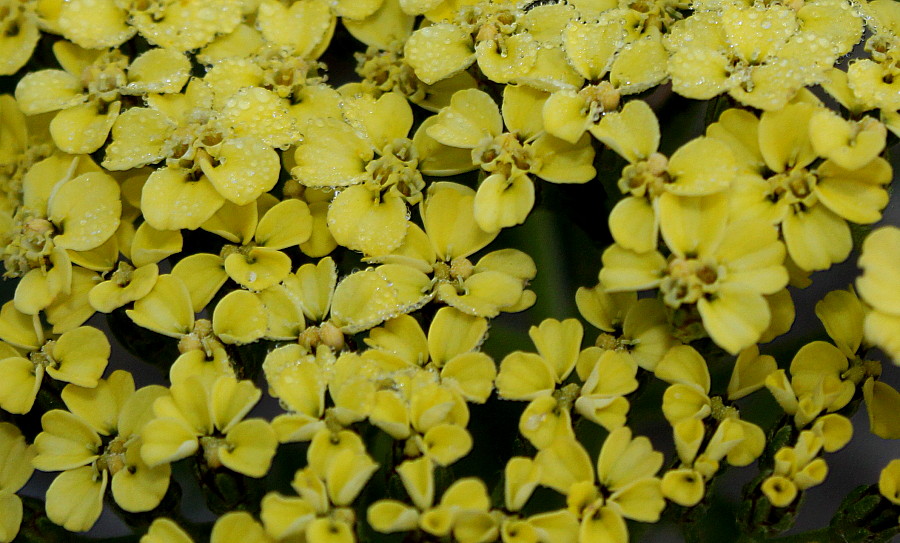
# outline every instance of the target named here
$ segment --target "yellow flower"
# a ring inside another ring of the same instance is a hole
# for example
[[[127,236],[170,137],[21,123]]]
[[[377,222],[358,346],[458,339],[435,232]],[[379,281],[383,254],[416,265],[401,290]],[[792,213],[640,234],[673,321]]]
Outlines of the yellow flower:
[[[109,313],[122,306],[146,296],[152,290],[158,276],[158,266],[152,263],[136,268],[124,261],[120,261],[116,271],[112,273],[109,279],[93,287],[89,294],[89,301],[95,310],[105,313]]]
[[[37,17],[33,4],[19,2],[15,0],[5,0],[0,6],[0,13],[4,13],[0,20],[0,75],[10,75],[15,73],[28,62],[31,56],[40,36]]]
[[[73,263],[84,263],[89,252],[109,243],[119,224],[121,210],[120,191],[118,183],[100,170],[89,157],[76,157],[57,153],[35,164],[23,178],[23,203],[15,213],[10,230],[3,234],[5,277],[22,277],[16,288],[15,300],[17,309],[28,314],[35,314],[72,293]]]
[[[428,458],[423,457],[413,460],[407,460],[395,468],[414,507],[395,500],[379,500],[370,505],[367,511],[367,520],[375,530],[384,533],[403,531],[421,530],[433,536],[442,537],[452,534],[456,541],[471,542],[482,540],[493,540],[497,531],[496,521],[489,516],[490,504],[486,486],[480,479],[469,477],[458,479],[445,490],[438,505],[434,505],[435,489],[434,466]]]
[[[489,253],[473,264],[468,257],[486,246],[496,237],[497,233],[489,233],[479,227],[474,219],[474,200],[478,197],[470,188],[454,183],[433,183],[429,186],[427,198],[420,206],[424,230],[411,224],[403,244],[392,254],[370,260],[396,264],[420,285],[422,272],[432,274],[432,278],[423,292],[463,312],[474,316],[493,317],[502,312],[517,312],[528,308],[534,303],[535,294],[525,288],[537,272],[532,259],[526,254],[514,249],[503,249]]]
[[[0,331],[0,338],[26,351],[25,357],[15,351],[5,350],[0,361],[0,369],[6,377],[0,384],[0,407],[11,413],[22,414],[30,412],[40,389],[45,373],[55,380],[90,388],[97,386],[108,363],[110,345],[103,332],[95,328],[85,326],[70,330],[55,339],[46,338],[39,322],[29,323],[29,317],[17,312],[8,301],[0,312],[7,323]]]
[[[129,63],[128,58],[117,50],[103,52],[84,49],[65,41],[59,41],[54,44],[54,54],[65,70],[48,69],[30,73],[21,79],[16,89],[16,97],[24,112],[30,115],[60,110],[50,123],[50,131],[54,141],[61,150],[71,154],[92,153],[102,146],[119,114],[122,95],[144,95],[148,93],[176,93],[184,86],[190,74],[190,63],[182,53],[163,49],[151,49]]]
[[[344,119],[319,119],[311,124],[304,139],[294,153],[295,165],[291,170],[292,176],[306,186],[343,188],[332,201],[327,216],[329,228],[337,243],[370,256],[383,255],[396,249],[404,239],[407,228],[407,205],[420,202],[424,181],[418,169],[418,152],[407,135],[413,121],[411,108],[404,96],[393,92],[384,94],[377,100],[368,95],[344,98],[343,107]],[[329,168],[321,168],[323,160],[329,164]]]
[[[480,185],[475,200],[475,219],[483,230],[492,233],[523,222],[534,205],[534,186],[529,173],[553,183],[583,183],[594,177],[595,171],[592,165],[594,152],[586,135],[573,144],[555,137],[543,131],[542,121],[530,113],[543,106],[548,94],[523,86],[508,85],[504,89],[502,112],[487,93],[474,89],[456,91],[449,105],[438,114],[436,120],[423,127],[428,137],[443,145],[464,149],[471,149],[471,161],[469,169],[481,168],[487,176]],[[502,131],[505,123],[508,132]]]
[[[665,505],[659,479],[654,476],[662,465],[663,454],[653,450],[650,440],[642,436],[633,438],[629,427],[620,427],[609,434],[603,444],[597,459],[595,473],[586,451],[574,438],[563,438],[537,454],[535,461],[541,468],[541,483],[567,495],[568,509],[581,519],[579,541],[586,543],[608,541],[625,543],[629,540],[625,518],[642,522],[657,522]]]
[[[762,221],[749,220],[729,223],[724,198],[718,194],[701,198],[662,200],[661,211],[672,219],[662,223],[662,234],[672,254],[667,261],[659,252],[635,253],[615,244],[604,252],[600,280],[609,291],[628,291],[659,287],[664,303],[674,309],[696,307],[707,334],[721,347],[734,354],[756,342],[769,325],[771,314],[763,295],[776,293],[787,284],[788,276],[783,264],[785,249],[777,239],[777,231]]]
[[[634,293],[607,293],[601,283],[592,288],[580,287],[576,293],[576,303],[580,313],[589,323],[602,331],[595,341],[596,348],[604,350],[612,350],[625,354],[633,360],[636,365],[646,370],[653,371],[661,358],[670,348],[678,343],[672,335],[672,329],[667,320],[664,306],[658,299],[638,299]],[[592,356],[585,356],[588,348],[579,359],[576,369],[580,378],[585,381],[591,373],[593,362],[597,359]]]
[[[354,541],[355,515],[350,507],[378,466],[365,451],[361,440],[347,437],[351,432],[345,431],[333,436],[329,430],[322,429],[313,439],[307,454],[309,465],[295,473],[292,485],[299,497],[288,497],[276,492],[269,493],[262,500],[260,516],[266,531],[273,539],[280,540],[293,537],[303,537],[312,543],[338,542],[347,543]]]
[[[433,112],[437,112],[448,105],[453,94],[456,90],[476,87],[476,81],[466,70],[428,86],[416,76],[415,72],[403,55],[403,43],[396,41],[389,44],[385,50],[372,46],[368,47],[364,54],[356,54],[357,65],[356,72],[363,80],[359,86],[364,92],[378,96],[386,92],[397,92],[404,95],[411,102]]]
[[[107,485],[111,485],[112,495],[118,505],[127,512],[149,511],[160,503],[169,486],[170,469],[168,465],[153,467],[147,465],[141,458],[142,441],[141,436],[145,423],[151,416],[150,408],[154,400],[165,394],[165,388],[153,385],[135,391],[133,379],[129,373],[119,370],[90,390],[69,384],[62,392],[62,398],[68,410],[51,410],[42,417],[43,430],[34,441],[38,452],[32,464],[41,471],[63,471],[48,488],[46,496],[47,514],[51,521],[71,531],[87,531],[94,525],[102,510]]]
[[[527,75],[538,60],[539,41],[525,31],[529,14],[509,4],[481,1],[450,13],[450,19],[418,29],[406,40],[404,55],[418,77],[427,84],[433,84],[461,72],[475,62],[487,78],[498,83],[508,83]]]
[[[194,376],[173,383],[168,394],[163,395],[152,405],[155,418],[148,422],[142,433],[144,441],[140,457],[151,466],[164,466],[202,450],[204,464],[210,469],[224,467],[251,477],[259,478],[267,473],[277,446],[277,438],[270,425],[262,419],[243,419],[259,399],[262,393],[249,381],[239,381],[231,376],[220,376],[208,390],[199,377]]]
[[[107,147],[103,166],[111,170],[125,170],[165,160],[164,166],[151,173],[141,192],[140,208],[146,221],[157,230],[196,229],[213,216],[226,200],[240,206],[248,204],[275,186],[280,168],[278,154],[265,140],[265,125],[252,119],[281,112],[283,104],[277,96],[262,88],[252,87],[235,96],[225,93],[225,103],[215,107],[216,90],[209,82],[194,78],[187,86],[183,94],[147,95],[148,107],[131,107],[119,117],[112,129],[112,141]],[[286,111],[277,118],[291,119]]]
[[[849,255],[852,246],[848,221],[867,225],[881,219],[881,209],[888,203],[888,195],[883,186],[890,181],[892,174],[888,161],[876,156],[881,149],[879,136],[868,133],[864,127],[848,127],[816,102],[802,101],[788,105],[781,110],[764,112],[758,122],[751,114],[726,112],[717,124],[710,126],[710,135],[724,140],[741,160],[742,175],[735,181],[730,207],[737,217],[763,218],[779,226],[791,260],[804,270],[821,270],[843,260]],[[817,146],[818,136],[810,138],[814,126],[831,131],[829,141],[838,141],[838,146]],[[859,145],[841,146],[847,132],[860,131]],[[835,156],[816,165],[817,149]],[[849,169],[840,165],[838,161],[854,168]],[[766,172],[775,173],[765,178]]]
[[[23,514],[22,503],[20,499],[16,494],[29,480],[34,468],[30,464],[36,453],[35,448],[26,444],[25,440],[18,428],[12,424],[3,421],[0,425],[0,464],[3,468],[0,472],[0,542],[9,543],[15,538],[19,530]]]
[[[777,451],[774,457],[774,472],[763,482],[761,489],[764,495],[777,507],[785,507],[793,503],[800,492],[822,483],[828,474],[828,468],[823,458],[819,457],[820,451],[833,452],[843,447],[849,440],[852,433],[852,426],[849,420],[839,415],[833,414],[823,417],[812,429],[800,432],[795,445],[783,447]]]
[[[697,12],[676,24],[667,36],[666,45],[671,53],[668,66],[675,92],[694,99],[708,99],[724,92],[746,105],[765,110],[779,110],[803,87],[818,82],[840,54],[828,36],[807,29],[796,11],[780,4],[746,6],[736,2],[715,10]],[[858,17],[852,16],[847,19],[859,29],[861,25]],[[843,6],[835,3],[833,9],[836,16],[840,14]]]
[[[621,112],[609,113],[590,129],[594,136],[629,161],[618,182],[619,190],[627,196],[616,204],[609,216],[610,230],[617,244],[636,252],[649,252],[657,247],[660,223],[678,218],[668,216],[663,210],[674,205],[678,199],[687,200],[684,205],[690,205],[690,198],[720,193],[728,187],[735,175],[735,162],[727,146],[712,138],[700,137],[681,146],[669,159],[657,151],[660,137],[659,125],[655,115],[645,101],[635,100],[625,105]]]
[[[893,226],[885,226],[874,231],[864,240],[862,254],[859,260],[859,265],[863,270],[863,275],[857,279],[857,286],[862,299],[873,308],[865,316],[865,335],[868,340],[885,350],[895,364],[900,364],[900,298],[898,298],[896,286],[899,280],[897,263],[900,259],[900,229]]]
[[[603,115],[618,109],[620,96],[641,92],[656,85],[667,77],[666,64],[668,56],[662,43],[662,35],[652,21],[657,19],[648,14],[625,8],[605,11],[598,19],[570,20],[563,31],[562,40],[567,59],[579,75],[591,83],[578,90],[571,89],[557,90],[548,98],[542,109],[543,123],[548,132],[571,143],[576,143],[586,129],[594,132]],[[631,28],[632,20],[646,16],[646,24],[635,25],[643,32]],[[648,3],[653,7],[658,7],[660,3]]]
[[[383,327],[372,329],[364,340],[370,347],[396,355],[410,365],[439,369],[442,383],[458,392],[469,402],[484,403],[491,394],[496,370],[493,360],[486,354],[477,350],[487,335],[488,324],[487,319],[465,314],[451,307],[443,307],[436,312],[426,337],[415,318],[404,315],[388,321]]]

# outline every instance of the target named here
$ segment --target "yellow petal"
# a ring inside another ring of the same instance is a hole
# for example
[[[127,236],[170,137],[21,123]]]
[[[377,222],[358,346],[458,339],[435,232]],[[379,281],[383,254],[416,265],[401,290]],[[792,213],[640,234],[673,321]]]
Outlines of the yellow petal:
[[[139,267],[158,262],[174,254],[180,253],[183,247],[183,239],[180,231],[158,230],[152,227],[148,222],[144,222],[136,229],[131,247],[131,260],[134,265]]]
[[[402,243],[407,227],[407,210],[405,201],[401,197],[389,193],[384,195],[370,189],[363,185],[354,185],[340,192],[335,198],[329,208],[327,218],[329,229],[336,242],[351,249],[375,256],[390,253]]]
[[[200,165],[205,176],[220,195],[226,199],[239,205],[251,203],[263,193],[272,189],[277,182],[280,165],[277,153],[258,139],[251,137],[227,138],[215,152],[214,163],[201,158]]]
[[[256,291],[260,291],[270,287],[282,281],[290,273],[291,265],[290,257],[283,252],[265,247],[258,246],[247,250],[245,255],[239,252],[233,253],[226,257],[224,263],[225,271],[231,279],[246,288]]]
[[[474,49],[471,36],[457,25],[446,23],[441,23],[422,28],[413,33],[406,41],[404,48],[404,58],[415,71],[418,78],[427,84],[433,84],[440,80],[445,79],[467,68],[475,59]]]
[[[57,476],[51,484],[47,491],[46,509],[48,518],[53,522],[72,532],[83,532],[88,530],[95,524],[103,509],[103,500],[107,483],[108,472],[104,471],[98,478],[95,467],[91,466],[86,466],[67,471]]]
[[[63,231],[54,237],[55,244],[63,248],[80,251],[96,248],[108,239],[118,228],[121,211],[120,191],[118,184],[109,176],[99,173],[85,173],[58,187],[50,198],[47,217]]]
[[[186,286],[178,277],[171,275],[163,275],[158,277],[156,284],[147,296],[135,302],[134,308],[125,312],[138,325],[168,336],[177,337],[189,333],[193,327],[194,321],[194,314],[191,304],[191,298]]]
[[[900,407],[900,393],[888,384],[868,378],[863,387],[863,391],[870,424],[870,431],[876,435],[885,439],[900,439],[900,424],[894,415]]]
[[[121,108],[121,102],[115,101],[102,108],[99,103],[91,102],[74,106],[60,111],[53,119],[50,124],[50,129],[54,142],[62,151],[73,154],[87,154],[98,150],[106,140]]]
[[[159,230],[197,229],[222,206],[224,200],[205,175],[197,180],[193,180],[189,171],[167,167],[154,171],[149,177],[142,190],[141,209],[145,219],[150,225]]]
[[[534,184],[528,176],[521,174],[508,178],[502,174],[494,174],[487,177],[479,187],[474,200],[474,211],[475,219],[479,227],[486,232],[498,232],[503,228],[513,226],[524,222],[534,205]]]
[[[172,269],[171,275],[180,278],[187,290],[189,299],[194,313],[199,313],[206,307],[228,278],[228,274],[224,271],[224,262],[220,256],[206,253],[196,253],[181,259]]]
[[[225,439],[227,446],[219,449],[219,455],[224,466],[232,470],[254,478],[263,477],[268,471],[275,453],[278,443],[277,437],[268,422],[260,419],[248,419],[240,422],[229,429],[226,434]]]
[[[123,94],[172,93],[178,93],[189,79],[191,67],[189,60],[183,53],[169,49],[155,48],[144,52],[132,61],[127,70],[128,83],[123,90]]]
[[[634,100],[627,103],[620,112],[611,113],[603,117],[600,122],[591,129],[591,133],[599,140],[632,163],[647,158],[658,149],[660,135],[658,122],[655,115],[646,102],[639,100]]]
[[[255,342],[266,334],[267,320],[265,307],[256,295],[248,291],[242,290],[235,290],[221,299],[214,309],[212,321],[215,334],[224,342],[228,344],[245,344]]]
[[[789,213],[782,223],[782,231],[785,243],[792,259],[801,269],[813,271],[827,269],[834,263],[840,262],[847,258],[852,248],[852,241],[849,228],[842,218],[823,206],[814,206],[803,212]]]
[[[626,196],[616,204],[610,213],[608,220],[611,233],[615,242],[624,248],[639,253],[645,253],[655,250],[658,240],[659,221],[656,213],[648,199],[630,196]]]
[[[503,124],[499,109],[490,96],[482,91],[474,89],[466,89],[456,92],[451,100],[451,105],[440,112],[437,121],[427,129],[428,135],[443,144],[455,147],[474,148],[485,138],[497,136],[502,132]]]
[[[702,317],[704,326],[712,339],[730,353],[734,354],[756,342],[769,323],[770,317],[768,306],[762,296],[754,292],[734,287],[723,287],[715,300],[700,299],[697,306]]]

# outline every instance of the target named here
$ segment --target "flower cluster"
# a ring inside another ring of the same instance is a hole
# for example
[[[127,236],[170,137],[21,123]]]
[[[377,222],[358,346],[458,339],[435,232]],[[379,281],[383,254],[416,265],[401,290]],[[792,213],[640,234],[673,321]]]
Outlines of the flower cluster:
[[[757,469],[736,507],[733,539],[762,540],[790,528],[805,493],[824,481],[830,469],[824,455],[843,449],[860,430],[849,419],[864,404],[873,439],[900,439],[900,393],[891,384],[900,365],[900,227],[883,223],[894,172],[888,153],[900,134],[900,2],[882,0],[0,0],[0,251],[7,290],[0,313],[0,541],[63,540],[93,529],[105,511],[120,515],[143,543],[210,541],[345,543],[382,540],[529,543],[626,543],[641,524],[674,523],[697,541],[719,477],[730,468]],[[886,541],[900,532],[900,460],[892,460],[869,486],[850,492],[829,526],[844,540]],[[794,302],[822,283],[819,273],[853,257],[863,272],[809,307]],[[127,370],[119,346],[163,372]],[[35,470],[58,473],[44,489],[24,488]],[[181,503],[184,485],[199,487],[204,503]],[[796,319],[816,329],[790,334]]]

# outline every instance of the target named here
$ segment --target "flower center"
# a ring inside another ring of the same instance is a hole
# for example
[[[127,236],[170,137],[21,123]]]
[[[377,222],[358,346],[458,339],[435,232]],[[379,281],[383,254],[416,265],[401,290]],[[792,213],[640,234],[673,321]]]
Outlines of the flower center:
[[[658,152],[654,152],[645,160],[639,161],[629,165],[624,168],[618,185],[623,194],[630,194],[637,197],[644,197],[657,198],[665,189],[665,185],[672,181],[667,171],[668,161],[666,157]]]
[[[770,185],[771,194],[770,198],[776,201],[782,200],[789,205],[805,208],[812,206],[818,201],[814,191],[817,181],[816,175],[803,168],[795,168],[786,172],[774,175],[768,181]]]
[[[695,258],[674,258],[669,264],[667,276],[662,280],[660,288],[665,302],[669,307],[677,308],[684,304],[694,304],[702,297],[715,293],[718,289],[718,282],[724,272],[723,268],[710,261],[705,261]]]
[[[371,189],[383,192],[391,190],[399,194],[410,204],[418,203],[422,198],[421,192],[426,184],[417,168],[418,162],[418,155],[411,141],[407,138],[398,138],[384,147],[380,157],[366,164],[366,171],[372,177],[366,182],[372,185]]]
[[[118,436],[111,440],[107,445],[102,455],[96,461],[96,468],[98,472],[107,471],[113,476],[122,469],[126,467],[126,462],[125,458],[127,450],[126,440],[122,436]]]
[[[472,150],[472,156],[473,162],[487,172],[492,173],[499,173],[508,179],[516,173],[526,173],[530,171],[536,166],[536,162],[533,150],[530,145],[523,144],[515,133],[505,133],[493,138],[486,138]]]
[[[22,276],[32,269],[39,268],[45,272],[50,265],[49,256],[54,247],[52,238],[56,231],[54,225],[48,220],[35,214],[25,208],[20,208],[15,217],[16,228],[12,229],[12,233],[8,235],[3,252],[4,265],[6,270],[3,276],[9,278]]]

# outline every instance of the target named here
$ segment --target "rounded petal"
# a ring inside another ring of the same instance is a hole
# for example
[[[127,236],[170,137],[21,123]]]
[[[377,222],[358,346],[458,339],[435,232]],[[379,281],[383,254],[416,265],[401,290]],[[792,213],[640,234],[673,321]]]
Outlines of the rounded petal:
[[[230,344],[245,344],[254,342],[266,335],[267,327],[267,317],[265,307],[258,297],[249,291],[241,290],[236,290],[223,297],[215,307],[212,319],[214,333],[224,342]]]
[[[224,466],[232,470],[248,476],[257,478],[262,477],[268,472],[278,444],[278,440],[269,423],[260,419],[249,419],[240,422],[233,426],[227,433],[225,438],[227,446],[219,449],[219,455]]]
[[[46,499],[46,509],[48,518],[53,522],[72,532],[86,532],[95,524],[103,509],[103,500],[107,483],[107,471],[102,472],[102,476],[97,474],[96,469],[92,466],[86,466],[66,471],[57,476],[47,490]]]
[[[141,192],[141,210],[146,221],[157,230],[197,229],[214,215],[223,204],[224,199],[205,175],[195,181],[188,170],[167,167],[156,170],[148,178]]]

